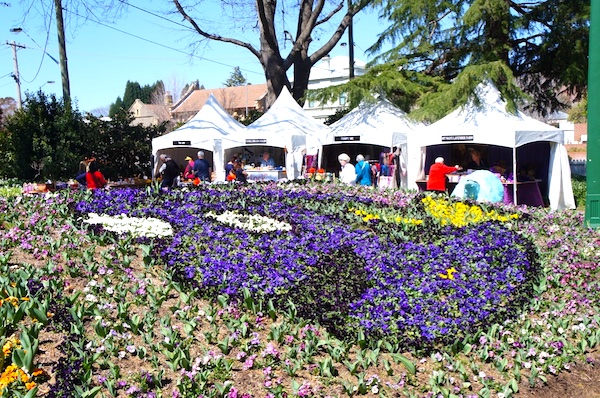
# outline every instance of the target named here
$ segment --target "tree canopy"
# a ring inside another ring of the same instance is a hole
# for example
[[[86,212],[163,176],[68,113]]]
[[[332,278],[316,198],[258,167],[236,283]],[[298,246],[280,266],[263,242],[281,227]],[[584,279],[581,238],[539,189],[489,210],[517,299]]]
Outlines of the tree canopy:
[[[418,110],[413,115],[420,119],[435,120],[463,103],[479,82],[490,80],[497,86],[513,108],[518,104],[523,108],[541,115],[561,109],[586,95],[587,82],[590,0],[575,0],[567,2],[559,0],[510,1],[502,0],[450,0],[442,2],[431,0],[377,0],[375,5],[381,7],[380,16],[388,20],[389,24],[369,50],[375,57],[367,74],[342,86],[309,95],[318,100],[327,100],[344,91],[349,93],[352,106],[373,92],[385,95],[406,111]]]
[[[165,93],[164,85],[162,81],[158,81],[151,85],[142,86],[137,82],[127,81],[123,97],[124,98],[118,97],[115,103],[111,104],[108,114],[112,116],[118,113],[122,109],[127,111],[135,101],[136,99],[140,99],[144,103],[149,104],[156,100],[154,95],[156,92]]]
[[[80,113],[76,107],[67,107],[53,95],[49,96],[40,91],[34,94],[28,93],[21,109],[6,117],[0,128],[0,155],[5,161],[0,164],[0,175],[7,177],[14,177],[27,181],[63,180],[74,178],[80,161],[86,156],[94,155],[100,162],[103,174],[108,178],[131,177],[137,175],[151,175],[151,140],[165,131],[165,125],[156,127],[130,126],[133,116],[125,111],[118,112],[108,121]]]

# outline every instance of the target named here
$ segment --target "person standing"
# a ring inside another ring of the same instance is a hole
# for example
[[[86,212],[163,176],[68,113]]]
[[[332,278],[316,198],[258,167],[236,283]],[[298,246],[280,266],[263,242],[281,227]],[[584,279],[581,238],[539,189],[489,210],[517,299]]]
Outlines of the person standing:
[[[194,175],[193,173],[194,161],[190,156],[188,156],[184,159],[187,163],[185,168],[184,171],[183,177],[186,179],[193,179]]]
[[[205,156],[203,151],[198,151],[197,156],[199,158],[195,160],[193,170],[195,176],[198,177],[201,182],[210,182],[210,177],[212,170],[210,163],[204,158]]]
[[[471,159],[467,166],[467,170],[489,170],[490,166],[486,160],[482,157],[482,153],[476,148],[470,147],[468,149]]]
[[[88,158],[86,155],[81,162],[80,160],[78,171],[75,178],[77,182],[81,185],[85,187],[86,183],[87,185],[86,178],[87,173],[89,170],[89,164],[93,161],[95,161],[95,158],[93,156]]]
[[[435,163],[430,167],[428,180],[427,181],[427,190],[433,191],[437,191],[446,192],[446,175],[463,169],[457,165],[453,167],[445,165],[443,157],[439,157],[435,159]]]
[[[158,174],[162,176],[161,189],[167,188],[168,189],[176,186],[177,182],[177,178],[179,175],[179,167],[175,161],[168,155],[164,154],[160,154],[160,158],[163,163],[160,168]]]
[[[367,162],[362,154],[358,154],[356,158],[357,163],[355,167],[356,176],[355,183],[360,185],[367,186],[371,186],[371,168],[368,162]]]
[[[107,183],[103,175],[99,170],[98,163],[94,160],[88,164],[89,170],[86,174],[86,181],[87,189],[94,190],[92,189],[103,188]]]
[[[339,176],[341,182],[350,185],[354,185],[356,181],[356,174],[354,166],[350,162],[350,157],[345,153],[343,153],[338,156],[338,161],[340,162],[341,168]]]
[[[237,160],[237,155],[236,157],[235,155],[230,158],[229,162],[225,165],[225,172],[226,180],[229,180],[230,176],[233,176],[233,179],[235,179],[235,164]]]

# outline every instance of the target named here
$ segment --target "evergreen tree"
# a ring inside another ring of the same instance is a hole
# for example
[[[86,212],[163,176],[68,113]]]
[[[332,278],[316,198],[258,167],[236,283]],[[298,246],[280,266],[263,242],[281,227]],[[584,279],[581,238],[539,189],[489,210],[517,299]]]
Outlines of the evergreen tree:
[[[122,109],[124,109],[124,104],[122,99],[120,98],[122,97],[117,97],[117,101],[116,99],[115,103],[111,104],[109,108],[109,114],[110,116],[114,115],[120,111]]]
[[[226,87],[232,87],[241,86],[245,85],[248,82],[242,73],[241,70],[238,66],[236,66],[228,79],[222,84]]]
[[[0,146],[3,156],[7,160],[3,166],[5,175],[31,181],[40,181],[71,178],[75,176],[79,161],[93,149],[97,136],[90,131],[83,116],[74,106],[67,107],[53,95],[48,96],[40,90],[37,94],[27,94],[22,108],[7,118]]]
[[[440,78],[445,82],[455,82],[460,74],[472,67],[467,73],[469,77],[460,80],[469,86],[473,86],[471,79],[480,81],[491,79],[503,92],[517,95],[516,99],[527,99],[527,108],[541,114],[564,107],[557,98],[562,89],[577,99],[584,95],[587,87],[587,64],[590,6],[589,0],[576,0],[570,1],[552,0],[527,2],[523,1],[489,0],[453,0],[442,2],[427,0],[392,0],[383,2],[382,15],[392,23],[380,36],[378,41],[369,49],[373,52],[380,51],[386,44],[394,44],[391,49],[380,54],[374,62],[405,61],[405,67],[431,77]],[[530,96],[518,95],[518,90],[510,86],[516,77],[517,84]],[[446,96],[448,100],[445,105],[449,109],[456,105],[456,100]],[[440,89],[449,89],[449,85],[441,85]],[[497,61],[508,68],[498,67]],[[486,75],[492,71],[492,76]]]
[[[530,2],[497,0],[452,0],[444,2],[429,0],[379,0],[382,7],[381,17],[389,19],[390,25],[368,51],[377,55],[365,75],[358,77],[343,85],[307,93],[307,98],[322,101],[333,100],[342,93],[347,93],[350,108],[354,107],[362,100],[371,100],[373,93],[383,95],[418,120],[435,121],[466,101],[480,82],[491,81],[496,85],[513,110],[520,108],[541,115],[570,106],[560,99],[567,97],[577,102],[587,91],[587,62],[589,27],[589,0],[560,1],[552,0]],[[391,49],[382,52],[391,43]]]

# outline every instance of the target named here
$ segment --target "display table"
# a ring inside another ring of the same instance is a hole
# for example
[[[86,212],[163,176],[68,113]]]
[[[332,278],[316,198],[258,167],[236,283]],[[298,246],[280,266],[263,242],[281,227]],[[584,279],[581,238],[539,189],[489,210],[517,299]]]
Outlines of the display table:
[[[541,207],[545,206],[541,192],[539,188],[539,183],[542,180],[534,180],[530,181],[521,181],[517,182],[517,193],[518,205],[524,205]],[[504,194],[503,203],[508,204],[514,204],[514,182],[503,182],[504,190]]]
[[[419,191],[427,191],[427,180],[417,180],[416,183],[419,189]],[[458,181],[447,181],[446,184],[447,192],[451,193],[454,189],[458,183]]]
[[[287,178],[286,170],[270,170],[250,169],[246,170],[247,174],[247,181],[277,181],[281,179]]]

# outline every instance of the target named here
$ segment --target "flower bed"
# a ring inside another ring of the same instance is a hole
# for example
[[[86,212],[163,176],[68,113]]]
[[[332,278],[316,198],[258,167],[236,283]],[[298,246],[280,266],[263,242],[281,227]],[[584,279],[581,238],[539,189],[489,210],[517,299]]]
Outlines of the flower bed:
[[[599,284],[600,234],[584,227],[581,213],[482,205],[397,191],[381,192],[329,184],[302,184],[210,187],[156,194],[149,190],[122,189],[0,198],[0,295],[1,327],[0,390],[2,397],[111,397],[275,397],[294,396],[335,397],[365,395],[422,397],[443,396],[469,397],[512,396],[580,363],[595,364],[594,350],[600,340]]]
[[[85,213],[140,215],[163,219],[173,226],[175,233],[158,248],[159,257],[181,277],[205,292],[207,298],[223,293],[239,300],[245,287],[253,294],[283,305],[289,297],[293,297],[302,314],[330,327],[330,331],[342,338],[360,326],[370,336],[394,341],[408,348],[449,342],[495,321],[501,322],[521,310],[530,295],[539,270],[536,253],[531,242],[495,221],[485,221],[478,206],[473,228],[448,228],[444,220],[424,240],[417,225],[401,237],[384,234],[381,219],[355,216],[349,209],[358,206],[372,206],[370,197],[351,197],[338,193],[312,193],[261,186],[245,188],[205,189],[154,199],[152,209],[145,206],[146,191],[99,191],[90,202],[80,203],[77,208],[85,218]],[[409,214],[408,208],[395,208],[394,219]],[[421,218],[438,217],[438,210],[413,215]],[[340,276],[359,273],[366,279],[362,282]],[[430,197],[422,197],[425,208],[430,210],[432,203]],[[321,277],[325,271],[335,274],[340,279]],[[467,211],[463,209],[461,219]]]

